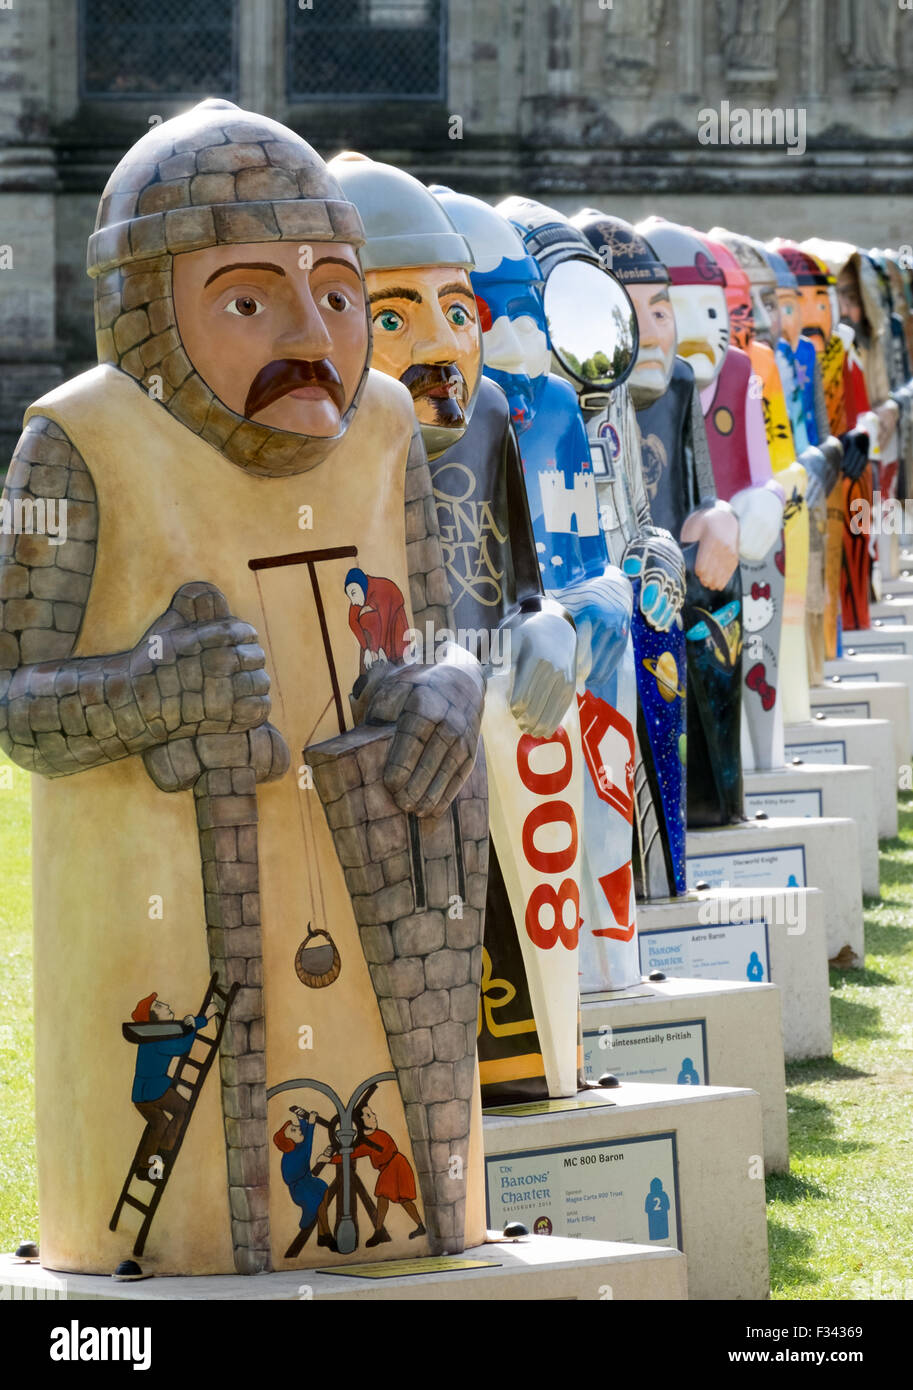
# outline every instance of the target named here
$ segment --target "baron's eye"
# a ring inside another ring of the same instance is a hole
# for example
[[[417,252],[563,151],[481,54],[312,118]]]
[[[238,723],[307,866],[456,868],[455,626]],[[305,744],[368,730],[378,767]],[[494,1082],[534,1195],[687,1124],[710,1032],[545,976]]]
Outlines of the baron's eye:
[[[335,289],[327,292],[320,300],[320,304],[340,313],[344,312],[351,307],[351,302],[345,294],[339,290]]]
[[[247,317],[256,315],[264,311],[265,306],[251,296],[243,295],[238,297],[225,306],[225,311],[234,315]]]
[[[387,309],[382,311],[375,316],[374,322],[379,325],[384,331],[392,333],[397,331],[403,324],[403,318],[395,311],[391,309]]]
[[[455,326],[460,328],[465,326],[473,321],[472,316],[467,308],[463,304],[456,303],[450,307],[446,315],[449,321]]]

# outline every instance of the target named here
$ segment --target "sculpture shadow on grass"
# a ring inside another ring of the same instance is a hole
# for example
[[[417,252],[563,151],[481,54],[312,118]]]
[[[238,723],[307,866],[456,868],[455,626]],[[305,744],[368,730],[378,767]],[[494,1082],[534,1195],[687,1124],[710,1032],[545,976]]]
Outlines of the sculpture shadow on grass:
[[[794,1286],[798,1284],[812,1284],[818,1281],[811,1264],[816,1252],[815,1238],[805,1230],[791,1228],[775,1221],[768,1220],[768,1241],[771,1264],[778,1272],[778,1283],[783,1286]],[[776,1286],[771,1293],[776,1294]]]
[[[911,905],[909,897],[883,897],[877,907],[882,911],[896,909],[900,915],[899,919],[885,922],[869,920],[866,924],[866,951],[870,956],[901,958],[913,950],[913,936],[910,931],[909,918]],[[858,972],[847,972],[847,978]],[[906,868],[909,875],[910,869],[909,863]]]
[[[871,1151],[878,1147],[874,1142],[846,1140],[838,1137],[833,1113],[847,1100],[845,1096],[835,1097],[833,1105],[826,1101],[790,1090],[788,1096],[790,1151],[792,1160],[797,1161],[811,1157],[837,1157]],[[867,1079],[867,1073],[824,1060],[789,1067],[788,1085],[794,1086],[824,1080],[842,1081]],[[821,1191],[821,1196],[831,1195]]]
[[[825,1200],[830,1197],[830,1193],[815,1182],[795,1174],[771,1174],[766,1180],[767,1202],[777,1201],[789,1205],[793,1205],[808,1199]]]
[[[890,1033],[882,1025],[881,1011],[877,1006],[844,997],[841,988],[844,983],[839,977],[839,972],[834,972],[836,976],[831,993],[831,1015],[834,1034],[856,1041],[864,1039],[873,1040],[890,1037]],[[871,975],[876,978],[848,980],[846,984],[891,984],[890,980],[880,979],[875,972],[860,972],[851,972],[857,976]]]

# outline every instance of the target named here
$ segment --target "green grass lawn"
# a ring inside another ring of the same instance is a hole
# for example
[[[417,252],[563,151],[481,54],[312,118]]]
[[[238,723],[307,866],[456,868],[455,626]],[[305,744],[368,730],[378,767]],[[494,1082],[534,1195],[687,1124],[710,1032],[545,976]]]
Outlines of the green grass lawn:
[[[37,1238],[38,1224],[33,1102],[34,1096],[31,906],[31,859],[29,775],[10,765],[0,753],[0,1163],[0,1251],[9,1251],[23,1238]]]
[[[913,1298],[913,1014],[913,797],[901,802],[899,837],[881,846],[882,901],[866,909],[866,969],[832,974],[834,1059],[790,1065],[787,1070],[792,1172],[768,1180],[772,1297],[780,1299],[843,1299],[893,1296]],[[0,898],[0,1000],[0,1251],[38,1232],[33,1111],[30,860],[28,776],[10,767],[0,756],[0,857],[3,865]]]
[[[834,1059],[787,1065],[791,1174],[767,1179],[772,1298],[781,1299],[913,1298],[913,927],[913,798],[901,799],[899,836],[880,847],[882,901],[867,903],[865,970],[831,973]]]

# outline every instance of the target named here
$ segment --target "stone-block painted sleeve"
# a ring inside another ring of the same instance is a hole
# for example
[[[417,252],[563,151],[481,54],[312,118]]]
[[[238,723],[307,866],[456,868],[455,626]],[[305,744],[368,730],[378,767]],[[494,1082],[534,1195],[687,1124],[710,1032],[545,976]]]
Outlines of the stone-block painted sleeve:
[[[93,480],[81,456],[55,422],[35,416],[28,423],[14,451],[3,496],[20,513],[9,534],[0,534],[0,746],[19,766],[48,775],[60,775],[129,751],[123,739],[136,736],[146,725],[129,714],[118,724],[104,702],[104,675],[100,670],[79,672],[82,663],[70,659],[82,624],[94,570],[98,517]],[[58,537],[26,528],[25,516],[31,515],[31,528],[50,499],[65,509],[66,523]]]
[[[436,629],[453,628],[449,583],[445,566],[433,493],[431,477],[421,433],[417,425],[410,443],[406,469],[405,490],[405,507],[407,558],[414,625],[423,633],[426,621],[431,621]]]
[[[180,740],[166,758],[172,765],[193,758],[193,780],[200,770],[187,739],[200,735],[242,734],[267,718],[268,679],[254,629],[230,616],[223,598],[207,584],[184,585],[154,627],[163,644],[161,658],[153,659],[143,633],[129,651],[86,657],[73,656],[85,613],[96,561],[98,512],[94,483],[85,461],[55,422],[36,416],[30,420],[15,450],[3,497],[14,508],[11,534],[0,534],[0,746],[19,767],[50,777],[68,775]],[[66,501],[66,538],[15,524],[51,499]]]

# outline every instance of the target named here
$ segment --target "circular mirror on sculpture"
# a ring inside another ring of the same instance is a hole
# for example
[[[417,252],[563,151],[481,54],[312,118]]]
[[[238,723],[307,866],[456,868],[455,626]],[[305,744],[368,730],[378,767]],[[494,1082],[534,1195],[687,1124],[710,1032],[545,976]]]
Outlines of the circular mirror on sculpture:
[[[637,357],[639,338],[636,314],[627,292],[618,280],[606,270],[584,260],[569,260],[556,265],[549,275],[544,291],[544,305],[553,352],[566,372],[584,386],[596,390],[610,390],[621,384],[632,371]]]

